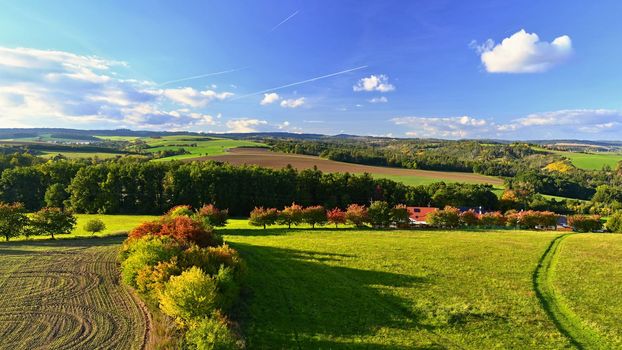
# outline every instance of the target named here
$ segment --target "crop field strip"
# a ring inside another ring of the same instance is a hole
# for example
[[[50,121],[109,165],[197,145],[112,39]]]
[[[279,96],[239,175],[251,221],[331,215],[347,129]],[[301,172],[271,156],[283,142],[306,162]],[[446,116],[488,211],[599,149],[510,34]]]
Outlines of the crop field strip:
[[[5,243],[0,245],[0,293],[3,297],[0,301],[0,336],[2,349],[142,349],[148,342],[150,326],[149,316],[142,305],[118,279],[116,256],[121,238],[112,237],[103,239],[26,242]]]
[[[236,165],[256,165],[276,169],[280,169],[290,164],[299,170],[310,169],[315,166],[323,172],[345,172],[361,174],[366,172],[378,177],[386,176],[397,181],[404,181],[409,177],[414,178],[409,182],[413,185],[415,182],[428,183],[441,181],[452,182],[482,183],[497,186],[503,185],[503,179],[471,173],[435,171],[373,166],[339,162],[312,156],[285,153],[271,152],[266,149],[248,148],[232,148],[227,154],[188,159],[189,160],[210,160],[226,162]]]

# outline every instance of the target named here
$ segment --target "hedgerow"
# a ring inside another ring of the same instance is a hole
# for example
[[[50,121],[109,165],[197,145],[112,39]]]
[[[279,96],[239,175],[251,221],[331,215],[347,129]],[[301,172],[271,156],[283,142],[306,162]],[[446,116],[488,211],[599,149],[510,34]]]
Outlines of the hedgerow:
[[[132,230],[120,253],[122,280],[137,291],[153,309],[159,309],[161,313],[168,316],[181,336],[178,340],[180,349],[239,349],[245,344],[232,329],[226,314],[237,301],[244,270],[244,265],[237,251],[222,243],[220,236],[206,223],[205,216],[217,212],[221,220],[226,212],[210,207],[196,213],[188,206],[178,206],[156,221],[145,223]]]

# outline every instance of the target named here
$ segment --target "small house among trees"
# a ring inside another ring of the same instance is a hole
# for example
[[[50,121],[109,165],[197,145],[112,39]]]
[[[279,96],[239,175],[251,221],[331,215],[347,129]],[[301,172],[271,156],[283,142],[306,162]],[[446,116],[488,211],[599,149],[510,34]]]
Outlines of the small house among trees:
[[[411,226],[428,226],[427,217],[430,213],[436,212],[439,208],[431,207],[407,207],[409,214],[409,219]]]

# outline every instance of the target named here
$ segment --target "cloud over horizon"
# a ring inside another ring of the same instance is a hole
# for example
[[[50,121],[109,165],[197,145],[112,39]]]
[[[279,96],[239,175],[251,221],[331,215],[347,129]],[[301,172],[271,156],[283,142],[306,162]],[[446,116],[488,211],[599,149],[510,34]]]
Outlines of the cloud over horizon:
[[[487,72],[492,73],[535,73],[544,72],[565,61],[571,56],[573,51],[571,38],[567,35],[563,35],[556,38],[551,42],[541,41],[539,37],[536,33],[528,33],[523,29],[504,39],[498,45],[491,39],[486,40],[483,44],[471,43],[471,46],[476,49]]]
[[[555,139],[577,139],[580,132],[584,135],[596,135],[612,139],[618,139],[622,129],[622,111],[603,109],[572,109],[529,114],[523,117],[519,117],[505,123],[497,123],[490,119],[481,119],[468,116],[454,117],[422,117],[412,116],[392,118],[391,122],[396,125],[405,128],[404,135],[413,137],[428,138],[426,137],[455,139],[466,138],[493,138],[525,140],[557,138]]]
[[[242,118],[240,119],[236,119],[227,121],[226,125],[228,129],[228,132],[235,133],[241,133],[258,132],[258,127],[269,124],[264,120],[255,119],[249,118]]]
[[[202,112],[199,108],[204,107],[215,101],[222,101],[234,95],[229,92],[217,92],[209,89],[201,91],[189,87],[158,89],[154,82],[120,78],[117,68],[127,67],[127,63],[90,56],[79,55],[62,51],[0,47],[0,113],[4,126],[11,127],[56,125],[61,126],[88,126],[95,123],[109,127],[122,127],[172,129],[201,127],[207,125],[215,125],[216,121],[213,116]]]

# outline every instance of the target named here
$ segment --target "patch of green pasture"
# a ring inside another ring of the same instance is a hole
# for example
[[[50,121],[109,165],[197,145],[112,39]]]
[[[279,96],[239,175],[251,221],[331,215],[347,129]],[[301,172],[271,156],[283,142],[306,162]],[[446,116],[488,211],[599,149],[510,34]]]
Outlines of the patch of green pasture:
[[[180,155],[158,159],[158,161],[167,160],[178,160],[187,159],[224,154],[230,149],[238,147],[267,147],[266,144],[251,141],[195,136],[177,135],[158,138],[146,138],[142,139],[151,147],[153,147],[146,150],[153,153],[165,150],[175,150],[183,148],[191,153],[189,154]],[[196,146],[189,146],[191,144]]]
[[[77,152],[49,151],[45,151],[39,156],[45,158],[51,158],[59,154],[60,154],[70,159],[79,159],[94,158],[96,157],[100,159],[109,159],[114,158],[118,156],[123,156],[123,154],[117,153],[92,152]]]
[[[55,235],[55,239],[71,238],[90,237],[94,236],[101,237],[122,234],[129,231],[143,222],[156,220],[159,216],[145,215],[113,215],[91,214],[76,214],[77,220],[77,224],[72,233],[65,235]],[[94,235],[84,230],[85,224],[90,220],[97,218],[101,220],[106,224],[106,229],[103,231]],[[42,240],[49,239],[51,236],[31,236],[29,237],[21,236],[19,237],[11,238],[11,241],[28,240]]]
[[[503,348],[535,348],[562,349],[570,345],[541,307],[532,287],[532,274],[540,258],[556,234],[547,232],[505,231],[472,232],[411,230],[407,231],[308,229],[296,230],[271,229],[267,230],[228,230],[225,234],[226,241],[240,251],[248,266],[247,284],[249,290],[241,323],[250,348],[353,349],[418,349],[457,348],[480,349]]]
[[[459,180],[461,181],[455,180],[441,179],[430,177],[421,176],[401,175],[395,175],[379,174],[371,174],[373,178],[380,179],[388,179],[396,182],[400,182],[406,185],[414,186],[423,185],[429,185],[435,183],[441,182],[450,183],[463,183],[482,184],[487,183],[483,181],[476,181],[471,179]],[[498,181],[498,178],[490,177],[491,181]],[[495,186],[495,189],[503,190],[501,187]]]
[[[599,335],[601,348],[606,349],[622,348],[622,300],[622,269],[620,265],[622,258],[622,235],[610,234],[576,234],[568,237],[561,243],[556,270],[552,278],[553,285],[560,295],[565,307],[571,310],[577,317],[582,327]]]
[[[140,138],[141,137],[135,136],[104,136],[94,135],[94,137],[104,140],[117,141],[133,141]]]
[[[594,153],[568,152],[564,151],[551,151],[551,152],[562,155],[570,160],[573,165],[580,169],[593,170],[599,170],[603,168],[603,166],[607,165],[615,169],[619,161],[622,161],[622,154],[610,152]]]

